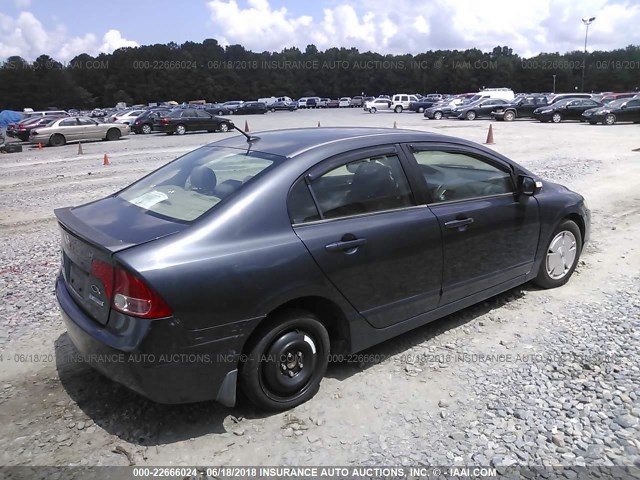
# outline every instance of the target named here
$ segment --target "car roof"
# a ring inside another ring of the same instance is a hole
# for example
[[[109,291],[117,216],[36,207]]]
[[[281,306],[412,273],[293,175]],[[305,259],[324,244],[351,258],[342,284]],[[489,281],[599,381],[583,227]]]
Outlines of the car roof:
[[[425,141],[438,142],[453,142],[464,145],[475,146],[473,143],[460,139],[443,135],[413,130],[387,128],[353,127],[324,127],[322,128],[305,128],[276,130],[252,133],[258,140],[252,142],[252,149],[285,157],[291,158],[308,151],[331,144],[343,143],[345,151],[379,144],[404,142],[421,142]],[[239,135],[208,144],[211,146],[217,146],[247,149],[247,138]]]

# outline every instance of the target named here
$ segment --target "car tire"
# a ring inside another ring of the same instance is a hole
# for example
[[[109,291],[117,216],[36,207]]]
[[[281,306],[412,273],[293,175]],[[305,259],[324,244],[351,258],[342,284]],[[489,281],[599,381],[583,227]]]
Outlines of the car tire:
[[[183,124],[177,124],[175,128],[175,133],[178,135],[184,135],[186,132],[186,126]]]
[[[377,111],[378,110],[374,107],[371,107],[369,110],[369,112],[375,114]]]
[[[552,115],[551,119],[553,123],[560,123],[562,120],[562,115],[559,113],[557,112]]]
[[[533,283],[540,287],[548,289],[565,285],[573,273],[578,263],[582,248],[582,236],[579,228],[576,223],[570,220],[564,220],[554,231],[544,251],[544,257],[541,262],[538,273]]]
[[[218,128],[218,131],[224,133],[225,133],[229,131],[229,125],[226,123],[221,123]]]
[[[418,113],[422,113],[424,112],[424,108],[423,107],[419,107],[418,109]]]
[[[403,109],[404,108],[400,105],[397,105],[394,109],[395,113],[402,113]]]
[[[66,144],[66,140],[64,136],[61,134],[55,134],[50,137],[49,141],[49,145],[55,147],[63,146]]]
[[[504,121],[513,121],[515,118],[515,112],[509,110],[505,112],[503,116]]]
[[[151,125],[147,124],[144,124],[141,129],[141,133],[145,134],[149,134],[152,132],[152,128]]]
[[[433,118],[437,120],[443,119],[442,118],[443,115],[442,112],[436,111],[435,113],[434,111]]]
[[[326,329],[315,315],[303,310],[288,310],[275,315],[271,322],[258,329],[245,349],[239,371],[239,383],[243,393],[252,403],[263,409],[275,411],[290,409],[311,399],[317,392],[327,368],[330,349],[330,340]]]
[[[121,135],[121,131],[119,129],[115,128],[111,128],[107,131],[106,136],[106,140],[110,141],[114,141],[120,139]]]
[[[464,118],[471,121],[475,120],[476,116],[477,116],[475,111],[471,110],[466,113]]]
[[[615,114],[610,114],[607,114],[604,119],[604,124],[609,125],[614,125],[616,122],[616,118]]]

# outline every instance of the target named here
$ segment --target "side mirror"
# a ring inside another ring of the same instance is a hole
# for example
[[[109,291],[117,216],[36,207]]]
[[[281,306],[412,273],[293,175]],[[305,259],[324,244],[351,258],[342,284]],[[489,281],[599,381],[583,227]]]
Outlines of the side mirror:
[[[627,108],[627,104],[625,103],[620,106],[621,109],[625,109]]]
[[[542,182],[537,181],[533,178],[529,176],[525,175],[519,175],[518,177],[517,186],[518,192],[523,195],[532,196],[539,192],[542,187]]]

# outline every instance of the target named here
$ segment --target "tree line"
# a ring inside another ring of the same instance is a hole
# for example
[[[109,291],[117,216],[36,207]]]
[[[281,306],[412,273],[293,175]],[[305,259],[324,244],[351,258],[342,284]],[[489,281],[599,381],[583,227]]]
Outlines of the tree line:
[[[159,44],[119,49],[110,54],[79,55],[68,62],[61,62],[43,54],[31,63],[18,56],[8,57],[0,66],[0,109],[87,108],[114,106],[118,102],[137,104],[172,100],[180,102],[201,99],[209,102],[277,96],[317,96],[335,98],[342,96],[392,94],[400,92],[415,93],[452,93],[473,92],[485,87],[509,87],[518,92],[552,92],[581,91],[583,59],[585,67],[584,91],[634,91],[640,89],[640,46],[631,45],[623,49],[590,52],[544,53],[528,58],[521,57],[506,46],[497,46],[489,53],[477,49],[428,51],[415,55],[385,55],[353,48],[331,48],[321,52],[312,44],[303,51],[295,47],[276,52],[253,52],[240,45],[221,46],[215,39],[207,39],[200,43],[195,42]]]

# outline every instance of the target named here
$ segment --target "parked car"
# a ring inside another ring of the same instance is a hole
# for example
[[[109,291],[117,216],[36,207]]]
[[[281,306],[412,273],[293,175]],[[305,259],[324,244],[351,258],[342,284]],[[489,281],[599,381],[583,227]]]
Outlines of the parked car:
[[[375,113],[380,110],[385,111],[391,111],[391,100],[387,99],[379,98],[365,103],[364,110],[371,113]]]
[[[351,104],[350,106],[355,108],[359,108],[364,106],[364,97],[359,95],[351,98]]]
[[[456,118],[464,120],[473,120],[477,118],[491,118],[491,112],[500,106],[508,105],[508,101],[501,99],[490,98],[488,99],[483,99],[472,103],[460,105],[460,106],[453,108],[448,116],[456,117]]]
[[[431,107],[440,101],[432,98],[422,97],[416,101],[410,102],[409,106],[409,110],[414,112],[423,113],[427,108]]]
[[[120,123],[129,125],[134,122],[137,117],[145,112],[145,110],[135,109],[137,110],[132,110],[121,112],[111,117],[111,123]]]
[[[499,105],[491,112],[491,116],[496,120],[512,121],[517,118],[533,118],[533,111],[537,108],[542,107],[547,105],[546,97],[542,96],[521,96],[505,105]]]
[[[169,113],[172,109],[164,108],[155,108],[153,109],[147,110],[137,117],[130,125],[131,131],[137,134],[148,134],[152,132],[154,123],[163,116]]]
[[[170,135],[174,134],[183,135],[188,132],[199,131],[218,132],[226,132],[233,128],[233,124],[231,121],[221,117],[216,117],[205,111],[193,109],[176,109],[155,121],[153,129]]]
[[[305,107],[308,108],[317,108],[318,105],[317,104],[319,100],[319,97],[309,97],[307,99]]]
[[[94,108],[88,115],[88,116],[96,118],[101,118],[106,116],[108,114],[107,113],[104,109]]]
[[[298,105],[297,102],[291,101],[276,101],[269,106],[269,108],[272,112],[286,110],[290,111],[294,111],[298,109]]]
[[[349,97],[341,97],[339,100],[339,107],[341,108],[350,107],[351,105],[351,98]]]
[[[546,106],[537,108],[533,113],[533,117],[544,123],[551,121],[554,123],[558,123],[564,120],[581,120],[583,112],[589,109],[603,105],[594,100],[578,98],[567,98]]]
[[[123,136],[128,135],[130,131],[129,126],[125,124],[103,123],[97,121],[89,117],[61,117],[42,127],[35,128],[31,130],[29,139],[30,143],[39,143],[43,145],[56,146],[61,146],[71,142],[87,140],[107,140],[111,141],[120,139]]]
[[[628,92],[626,93],[614,93],[605,95],[601,98],[597,100],[604,105],[615,100],[622,99],[633,98],[636,94],[633,92]]]
[[[246,102],[241,105],[235,110],[235,114],[264,114],[268,111],[267,107],[264,103],[260,102]]]
[[[339,106],[339,100],[337,99],[329,99],[326,105],[326,108],[338,108]]]
[[[602,106],[588,110],[583,113],[583,118],[592,124],[602,123],[608,125],[612,125],[621,122],[627,122],[640,123],[640,98],[636,99],[623,98],[609,102]]]
[[[566,93],[562,94],[553,94],[547,97],[548,104],[552,104],[561,100],[572,99],[592,99],[594,95],[587,93]]]
[[[327,108],[327,105],[330,100],[329,98],[320,98],[317,102],[317,108]]]
[[[18,139],[24,142],[29,141],[30,135],[32,129],[47,126],[53,121],[59,118],[69,118],[67,117],[61,117],[43,116],[41,117],[33,117],[22,121],[17,124],[10,124],[9,127],[14,127],[11,129],[7,128],[7,136]]]
[[[22,120],[38,117],[47,116],[54,118],[57,118],[65,116],[69,117],[69,113],[63,110],[47,110],[43,111],[28,111],[23,114]]]
[[[233,407],[238,387],[258,407],[273,410],[292,409],[317,393],[330,356],[355,353],[531,280],[543,288],[561,287],[571,277],[590,234],[590,214],[582,196],[560,185],[545,181],[499,153],[465,140],[422,132],[396,129],[329,127],[261,132],[258,139],[237,135],[205,146],[176,159],[115,194],[81,206],[54,210],[61,229],[61,268],[54,287],[68,336],[87,362],[108,377],[159,403],[182,403],[211,400]]]
[[[219,116],[228,115],[232,114],[233,113],[231,109],[230,109],[226,106],[222,104],[215,103],[205,107],[204,110],[213,115]]]
[[[414,95],[404,94],[397,94],[393,96],[391,108],[397,113],[401,113],[404,110],[409,109],[410,102],[416,102],[418,98]]]
[[[234,114],[236,109],[245,102],[243,101],[237,101],[233,100],[235,101],[229,101],[222,103],[222,106],[226,107],[228,110],[230,114]]]

